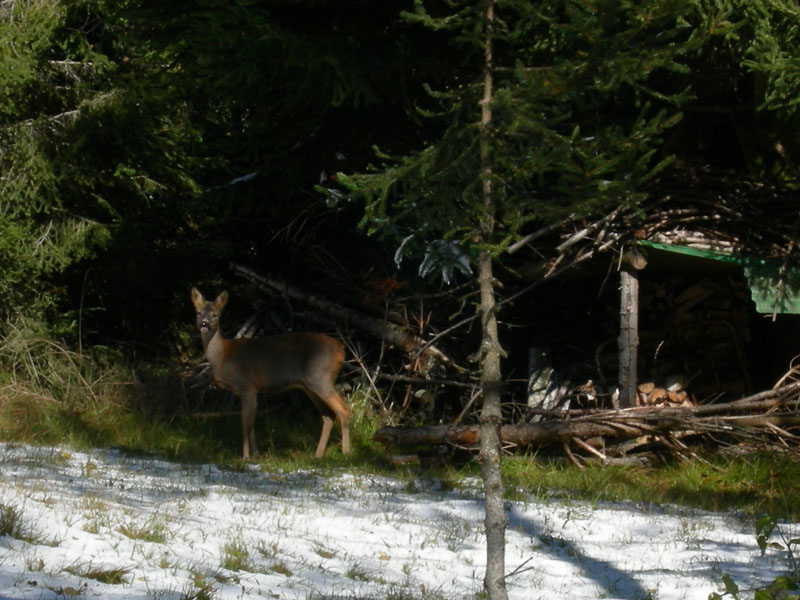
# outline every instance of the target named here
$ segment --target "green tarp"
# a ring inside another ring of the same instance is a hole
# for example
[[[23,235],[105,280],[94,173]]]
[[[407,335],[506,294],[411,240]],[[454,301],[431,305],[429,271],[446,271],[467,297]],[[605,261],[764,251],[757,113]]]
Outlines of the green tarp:
[[[741,266],[757,311],[766,314],[800,314],[800,266],[788,265],[783,261],[738,255],[714,251],[641,240],[638,245],[660,251],[667,252],[700,259],[716,261]]]

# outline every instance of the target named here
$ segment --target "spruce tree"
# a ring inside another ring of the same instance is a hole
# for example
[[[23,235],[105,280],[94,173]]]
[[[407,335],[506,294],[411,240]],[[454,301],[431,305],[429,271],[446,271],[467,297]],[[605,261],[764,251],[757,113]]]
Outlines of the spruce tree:
[[[187,221],[181,205],[197,195],[196,130],[187,118],[186,106],[169,86],[168,54],[154,52],[145,39],[132,30],[124,14],[126,4],[91,0],[68,3],[46,0],[39,2],[5,2],[0,7],[0,267],[0,322],[21,316],[39,320],[64,333],[75,333],[81,307],[105,306],[112,323],[125,322],[118,309],[158,278],[153,268],[172,264],[153,255],[178,243]]]
[[[402,240],[396,254],[420,257],[420,275],[440,274],[446,283],[477,270],[482,328],[480,347],[483,395],[480,458],[486,496],[487,570],[484,582],[489,598],[505,598],[503,547],[504,526],[499,439],[502,349],[497,330],[497,292],[491,266],[524,231],[573,215],[577,218],[596,216],[619,206],[634,207],[646,197],[645,185],[671,161],[661,150],[664,133],[680,121],[679,106],[689,99],[687,56],[699,46],[704,34],[691,3],[658,1],[626,2],[613,1],[532,3],[519,0],[452,1],[450,11],[418,1],[405,20],[438,31],[462,50],[462,62],[452,65],[450,79],[429,84],[440,109],[427,114],[444,132],[418,151],[399,157],[378,154],[380,162],[372,172],[339,175],[352,198],[361,198],[365,208],[363,224],[369,232]]]
[[[67,143],[63,133],[75,125],[80,108],[103,101],[89,82],[107,69],[108,63],[102,55],[94,51],[77,36],[65,33],[69,11],[62,2],[4,2],[0,8],[0,293],[3,299],[0,320],[21,314],[42,316],[54,307],[53,277],[89,254],[93,246],[104,239],[104,233],[92,220],[82,218],[66,206],[60,192],[62,172],[69,168],[57,159],[58,149]]]

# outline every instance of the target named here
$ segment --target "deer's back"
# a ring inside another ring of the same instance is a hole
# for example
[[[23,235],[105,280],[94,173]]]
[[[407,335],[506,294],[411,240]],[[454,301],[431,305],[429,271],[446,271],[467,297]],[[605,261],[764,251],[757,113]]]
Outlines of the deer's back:
[[[223,341],[221,364],[214,368],[215,378],[222,384],[235,390],[255,386],[258,390],[277,391],[293,387],[326,387],[332,384],[344,360],[343,346],[339,341],[324,334],[312,333],[291,333],[282,335],[253,338],[242,338]]]

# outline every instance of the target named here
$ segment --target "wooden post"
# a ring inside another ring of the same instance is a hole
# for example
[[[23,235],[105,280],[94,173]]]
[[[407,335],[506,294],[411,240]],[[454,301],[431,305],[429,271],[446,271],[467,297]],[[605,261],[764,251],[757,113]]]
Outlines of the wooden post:
[[[639,337],[638,338],[639,288],[638,274],[632,270],[621,270],[620,275],[620,333],[618,341],[619,349],[619,374],[618,378],[619,392],[619,408],[628,408],[636,405],[637,382],[637,361]]]

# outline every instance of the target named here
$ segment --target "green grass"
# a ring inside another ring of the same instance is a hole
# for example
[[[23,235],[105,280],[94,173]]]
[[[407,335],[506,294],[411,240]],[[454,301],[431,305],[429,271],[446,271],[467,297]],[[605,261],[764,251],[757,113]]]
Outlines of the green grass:
[[[35,444],[64,444],[75,448],[120,447],[132,453],[155,455],[180,461],[214,463],[233,469],[242,468],[240,419],[237,400],[207,389],[189,396],[190,387],[182,383],[174,366],[130,365],[121,355],[97,347],[92,354],[73,352],[43,336],[23,329],[12,329],[0,342],[0,439]],[[589,466],[581,469],[563,462],[548,462],[534,455],[514,455],[502,463],[508,497],[567,495],[593,501],[629,501],[678,504],[714,510],[736,509],[751,514],[769,513],[784,518],[800,521],[800,459],[785,455],[751,453],[733,456],[709,454],[702,460],[666,462],[656,467]],[[257,436],[262,454],[257,461],[274,472],[308,469],[347,469],[351,471],[389,475],[407,480],[410,491],[414,489],[418,466],[391,466],[382,447],[371,440],[379,421],[371,409],[365,386],[347,391],[352,406],[351,455],[342,456],[337,424],[323,461],[314,460],[313,454],[320,431],[320,417],[310,401],[298,392],[261,398],[256,423]],[[480,476],[475,460],[429,472],[440,479],[446,488],[456,488],[464,478]],[[147,523],[141,530],[133,527],[125,534],[138,539],[167,534]],[[9,512],[5,520],[15,521]]]
[[[728,456],[718,453],[705,454],[704,460],[674,461],[655,467],[591,466],[581,469],[571,465],[538,462],[525,457],[514,457],[505,461],[504,470],[506,486],[520,493],[533,493],[539,495],[564,494],[592,501],[620,501],[624,500],[662,504],[676,504],[712,510],[739,510],[749,514],[769,513],[793,520],[800,520],[800,507],[795,499],[800,497],[800,458],[787,455],[778,455],[754,452],[746,455]]]
[[[120,533],[131,539],[160,544],[167,541],[169,532],[165,522],[155,517],[143,523],[139,523],[132,521],[120,525],[117,529]]]
[[[130,569],[120,568],[105,568],[93,566],[91,563],[87,564],[76,563],[65,568],[64,571],[81,578],[90,579],[103,583],[113,585],[122,585],[128,583],[126,576],[130,573]]]
[[[0,537],[7,536],[32,544],[46,544],[47,542],[43,534],[25,517],[17,506],[7,504],[0,502]]]
[[[193,573],[191,585],[187,586],[182,592],[180,596],[180,600],[213,600],[216,596],[216,589],[213,582],[214,580],[200,573]]]
[[[166,365],[132,364],[119,353],[104,348],[82,353],[73,351],[36,330],[10,327],[5,337],[0,339],[0,440],[37,444],[63,444],[72,448],[119,447],[133,453],[152,454],[188,462],[215,462],[237,467],[241,450],[241,420],[238,400],[210,385],[199,390],[180,379],[177,361]],[[321,428],[321,418],[312,403],[300,391],[261,398],[256,423],[257,438],[263,459],[291,470],[321,464],[312,458]],[[348,392],[353,407],[351,441],[361,462],[377,446],[370,440],[377,425],[369,410],[365,394],[358,390]],[[337,425],[332,435],[325,459],[346,466],[353,459],[341,456],[340,431]]]
[[[253,562],[249,549],[243,541],[239,540],[233,540],[226,543],[222,550],[222,554],[221,567],[231,571],[241,571],[254,572],[255,568]]]
[[[214,586],[212,581],[200,575],[194,575],[192,584],[188,589],[184,590],[180,596],[181,600],[213,600],[216,596],[216,589]]]
[[[10,328],[5,338],[0,338],[0,439],[33,444],[63,444],[74,448],[121,447],[133,452],[151,453],[182,460],[223,460],[235,443],[240,445],[239,424],[231,425],[228,437],[218,435],[214,427],[208,427],[188,403],[184,387],[174,365],[163,366],[128,363],[120,354],[105,348],[96,348],[90,353],[81,353],[70,350],[35,330]]]

